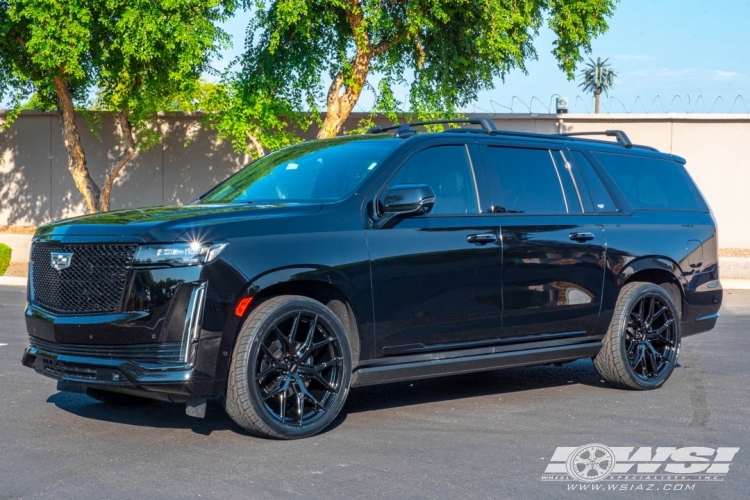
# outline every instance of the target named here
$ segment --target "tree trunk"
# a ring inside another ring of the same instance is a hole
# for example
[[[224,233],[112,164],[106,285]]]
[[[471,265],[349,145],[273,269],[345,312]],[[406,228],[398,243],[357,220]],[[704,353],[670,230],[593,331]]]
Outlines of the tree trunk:
[[[53,81],[56,94],[57,108],[60,123],[65,147],[68,154],[68,168],[78,189],[83,196],[89,213],[97,212],[100,194],[100,190],[91,177],[87,168],[85,155],[75,121],[74,107],[71,94],[66,81],[59,75],[54,77]]]
[[[139,152],[135,145],[135,139],[131,125],[128,119],[128,110],[123,110],[115,115],[115,121],[117,132],[121,139],[123,150],[119,157],[106,170],[101,192],[98,202],[98,211],[109,211],[111,192],[115,181],[120,172],[131,160],[137,156]]]
[[[372,55],[368,50],[358,51],[351,63],[351,81],[346,84],[343,70],[338,72],[329,89],[327,97],[327,112],[322,126],[318,133],[317,138],[326,138],[335,136],[339,133],[344,123],[351,113],[359,98],[368,75]]]
[[[595,89],[595,114],[599,114],[600,105],[600,98],[601,90],[599,89]]]
[[[356,52],[354,58],[350,61],[351,69],[350,74],[346,75],[343,69],[338,72],[329,89],[327,96],[327,112],[322,126],[317,135],[318,138],[326,138],[335,136],[339,133],[345,121],[350,115],[360,96],[368,76],[372,59],[389,49],[393,43],[395,43],[400,39],[384,40],[377,44],[372,44],[364,25],[364,14],[360,0],[349,0],[346,14],[356,46]]]

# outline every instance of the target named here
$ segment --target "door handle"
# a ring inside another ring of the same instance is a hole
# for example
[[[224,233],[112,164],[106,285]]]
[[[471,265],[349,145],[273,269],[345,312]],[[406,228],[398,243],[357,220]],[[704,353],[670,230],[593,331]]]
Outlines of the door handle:
[[[467,236],[467,240],[469,243],[473,243],[481,245],[498,241],[498,235],[491,233],[486,233],[482,234],[475,234]]]
[[[574,241],[581,242],[589,241],[594,239],[594,234],[589,232],[575,232],[569,234],[569,238]]]

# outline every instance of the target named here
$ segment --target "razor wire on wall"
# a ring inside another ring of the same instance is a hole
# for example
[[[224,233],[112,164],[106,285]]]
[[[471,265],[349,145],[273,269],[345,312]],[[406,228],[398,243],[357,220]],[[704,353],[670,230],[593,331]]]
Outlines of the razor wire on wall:
[[[637,96],[630,105],[614,96],[600,96],[600,112],[605,113],[641,113],[646,114],[669,113],[690,113],[725,114],[738,113],[750,114],[750,97],[747,101],[743,95],[738,95],[732,99],[719,96],[712,100],[706,99],[703,95],[699,95],[695,98],[688,94],[682,96],[677,94],[671,98],[663,98],[659,95],[650,100]],[[557,112],[556,102],[558,97],[564,97],[554,93],[547,102],[535,96],[526,101],[514,95],[509,101],[499,102],[495,100],[490,100],[488,105],[472,104],[465,112],[482,113],[541,113],[553,114]],[[573,98],[568,97],[568,113],[593,113],[594,101],[593,96],[585,96],[577,95]]]

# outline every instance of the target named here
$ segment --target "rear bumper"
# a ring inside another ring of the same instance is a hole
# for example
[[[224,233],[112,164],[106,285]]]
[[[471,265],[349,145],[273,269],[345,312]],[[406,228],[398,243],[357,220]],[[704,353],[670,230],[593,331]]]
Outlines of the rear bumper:
[[[712,280],[704,283],[696,284],[690,283],[694,286],[686,290],[683,308],[681,331],[682,337],[686,337],[692,335],[708,331],[714,328],[719,317],[719,312],[723,297],[723,290],[718,280]]]
[[[715,313],[702,317],[696,319],[696,320],[688,322],[683,322],[681,326],[681,334],[683,338],[689,336],[708,331],[714,328],[719,317],[719,313]]]

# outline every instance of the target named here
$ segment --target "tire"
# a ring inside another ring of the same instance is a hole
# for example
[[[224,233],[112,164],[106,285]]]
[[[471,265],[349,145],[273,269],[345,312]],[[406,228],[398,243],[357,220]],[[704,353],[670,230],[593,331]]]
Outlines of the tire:
[[[129,394],[120,393],[88,387],[86,391],[87,395],[103,403],[113,406],[129,407],[136,406],[141,406],[151,404],[154,400],[149,398],[141,397]]]
[[[338,415],[349,393],[352,370],[351,348],[344,327],[332,311],[317,301],[302,296],[280,296],[262,303],[248,316],[240,332],[231,362],[225,404],[226,411],[240,427],[259,436],[283,439],[294,439],[312,436],[324,430]]]
[[[663,288],[652,283],[634,282],[625,285],[620,292],[610,326],[604,338],[602,350],[593,359],[594,365],[601,378],[613,386],[637,390],[655,389],[662,386],[673,372],[679,353],[681,337],[679,312],[670,294]]]

